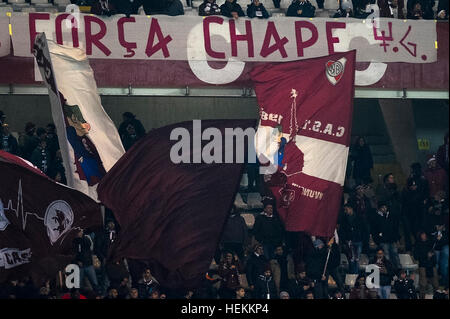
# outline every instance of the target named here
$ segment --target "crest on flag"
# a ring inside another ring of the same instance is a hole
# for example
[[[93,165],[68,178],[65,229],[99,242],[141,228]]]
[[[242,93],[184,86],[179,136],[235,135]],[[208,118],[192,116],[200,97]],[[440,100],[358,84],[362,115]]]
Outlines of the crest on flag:
[[[44,222],[47,229],[47,233],[49,238],[52,245],[63,235],[69,231],[70,231],[74,220],[74,215],[72,210],[69,204],[62,200],[56,200],[49,205],[46,211]]]
[[[335,85],[339,82],[342,77],[344,73],[346,61],[347,61],[346,58],[342,58],[337,61],[333,61],[329,60],[326,64],[326,75],[328,79],[331,84]]]

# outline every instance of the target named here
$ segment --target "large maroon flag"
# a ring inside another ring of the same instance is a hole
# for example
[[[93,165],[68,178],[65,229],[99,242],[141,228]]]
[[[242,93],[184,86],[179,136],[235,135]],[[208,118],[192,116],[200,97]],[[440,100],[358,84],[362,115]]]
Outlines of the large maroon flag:
[[[36,284],[41,284],[46,278],[53,279],[59,271],[72,261],[73,257],[72,246],[72,241],[76,234],[76,230],[100,226],[102,222],[100,207],[96,202],[80,192],[57,183],[47,177],[36,168],[22,159],[0,150],[0,174],[2,182],[0,188],[0,282],[12,277],[31,276]]]
[[[318,236],[332,236],[336,224],[342,193],[349,147],[353,106],[355,50],[324,57],[294,62],[260,66],[252,71],[251,75],[255,85],[255,90],[260,110],[261,121],[256,136],[256,150],[259,156],[278,166],[277,172],[269,171],[272,178],[268,183],[277,203],[278,211],[287,231],[303,231]],[[286,139],[286,145],[279,150],[278,146],[282,137]]]
[[[109,258],[112,261],[127,258],[145,263],[151,267],[153,273],[162,286],[172,289],[194,288],[200,283],[200,279],[207,271],[214,255],[221,232],[237,192],[244,164],[240,163],[224,163],[224,155],[220,148],[216,148],[213,153],[223,160],[207,164],[200,155],[212,152],[206,150],[210,141],[200,141],[201,137],[211,139],[210,133],[215,132],[214,141],[222,143],[223,150],[230,151],[224,144],[225,129],[245,128],[254,127],[256,120],[210,120],[201,122],[201,130],[196,130],[193,122],[184,122],[151,131],[121,158],[101,181],[97,189],[100,201],[113,211],[121,227],[121,232],[118,239],[112,247]],[[185,152],[186,157],[184,163],[174,164],[175,148],[181,141],[178,136],[179,132],[190,140],[181,153]]]

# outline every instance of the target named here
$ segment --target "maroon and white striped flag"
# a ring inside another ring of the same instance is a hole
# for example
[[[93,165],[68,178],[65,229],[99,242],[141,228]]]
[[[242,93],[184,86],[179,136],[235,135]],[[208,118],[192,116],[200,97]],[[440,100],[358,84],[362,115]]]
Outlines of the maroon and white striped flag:
[[[353,108],[355,50],[319,58],[293,62],[269,65],[265,64],[255,69],[251,73],[260,110],[260,122],[255,140],[256,150],[259,158],[270,161],[271,166],[264,167],[266,175],[271,177],[268,183],[270,189],[277,202],[277,209],[288,231],[304,231],[317,236],[332,236],[335,228],[344,184],[347,159],[349,150],[351,125]]]

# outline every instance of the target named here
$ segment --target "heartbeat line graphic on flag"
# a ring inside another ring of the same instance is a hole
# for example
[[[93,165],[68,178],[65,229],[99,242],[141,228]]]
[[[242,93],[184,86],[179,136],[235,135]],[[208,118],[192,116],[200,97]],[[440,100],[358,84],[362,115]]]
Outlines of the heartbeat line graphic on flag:
[[[8,205],[5,209],[2,202],[0,198],[0,222],[2,222],[1,218],[5,218],[7,217],[3,214],[3,210],[5,212],[10,212],[14,213],[17,219],[19,219],[19,213],[21,216],[22,229],[25,230],[26,228],[28,216],[33,216],[39,220],[44,221],[44,218],[39,216],[38,214],[29,212],[24,212],[22,189],[21,180],[19,180],[18,194],[17,199],[17,205],[15,209],[12,202],[12,200],[9,200]],[[6,224],[9,224],[9,221],[6,219]]]

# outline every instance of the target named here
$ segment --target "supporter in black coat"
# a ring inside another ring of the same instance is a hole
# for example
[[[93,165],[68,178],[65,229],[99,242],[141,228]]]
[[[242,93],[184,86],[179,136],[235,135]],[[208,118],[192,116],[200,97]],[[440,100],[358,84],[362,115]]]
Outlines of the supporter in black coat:
[[[241,7],[237,2],[237,0],[226,0],[226,2],[220,6],[221,14],[224,16],[237,19],[238,17],[242,17],[245,16],[245,15]]]
[[[249,288],[252,290],[255,288],[255,284],[259,276],[263,275],[269,261],[264,255],[264,250],[262,245],[256,245],[253,252],[247,261],[246,266],[246,276]]]
[[[449,1],[447,0],[439,0],[437,12],[437,19],[440,20],[448,20],[449,8]]]
[[[263,275],[258,276],[258,277],[255,283],[255,288],[253,294],[253,298],[256,299],[276,299],[279,297],[278,296],[274,280],[269,266],[265,270]]]
[[[373,160],[370,148],[363,137],[358,137],[355,144],[352,148],[351,153],[352,160],[354,161],[353,176],[357,185],[364,183],[368,183],[372,182],[371,175],[371,170],[373,167]]]
[[[306,292],[313,288],[314,284],[313,280],[307,277],[306,269],[304,264],[299,264],[296,269],[296,273],[295,278],[289,281],[289,289],[288,289],[291,299],[305,299],[306,295]]]
[[[414,283],[414,280],[407,276],[407,275],[405,270],[401,270],[399,278],[395,281],[394,286],[397,297],[397,299],[417,299],[417,295]]]
[[[433,8],[434,4],[434,0],[408,0],[407,5],[407,18],[410,19],[434,19],[434,13]]]
[[[222,15],[221,14],[221,10],[219,6],[217,5],[216,0],[204,0],[204,1],[199,7],[199,16]]]
[[[130,112],[126,112],[122,114],[123,120],[123,121],[120,125],[118,130],[119,134],[121,137],[125,134],[127,133],[127,128],[129,124],[130,124],[134,127],[136,134],[139,138],[145,135],[145,129],[142,124],[137,118],[136,120],[136,115]]]
[[[313,242],[314,246],[314,250],[310,252],[306,259],[306,270],[308,277],[314,281],[314,293],[315,299],[328,299],[328,278],[330,267],[325,268],[325,266],[328,254],[328,250],[322,240],[317,239]],[[330,257],[328,263],[333,265],[334,261],[332,259],[335,257],[330,252]],[[323,275],[324,269],[325,269],[325,275]]]
[[[18,155],[18,144],[16,138],[10,134],[8,124],[4,123],[5,124],[0,125],[0,150],[11,153],[11,154]]]
[[[314,17],[316,8],[308,1],[310,0],[293,0],[287,11],[286,16],[295,17]]]
[[[284,229],[282,224],[279,218],[274,213],[273,209],[273,205],[269,203],[265,203],[264,212],[256,217],[253,229],[253,233],[257,241],[263,245],[264,249],[264,253],[267,259],[271,259],[276,246],[281,244],[283,240],[284,234]]]
[[[270,16],[263,4],[258,0],[252,0],[251,4],[248,5],[247,10],[247,15],[249,18],[253,18],[266,19]]]
[[[232,251],[237,254],[242,261],[244,256],[243,252],[243,248],[245,244],[248,240],[248,228],[244,219],[236,210],[233,206],[232,211],[226,223],[222,236],[221,241],[223,245],[224,250]]]

